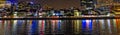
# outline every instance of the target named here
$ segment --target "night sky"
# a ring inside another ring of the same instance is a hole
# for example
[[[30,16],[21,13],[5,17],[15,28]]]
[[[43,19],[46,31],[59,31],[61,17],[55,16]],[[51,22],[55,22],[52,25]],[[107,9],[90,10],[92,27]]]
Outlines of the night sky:
[[[47,6],[57,9],[64,8],[76,7],[77,9],[80,5],[80,0],[33,0],[34,2],[39,3],[44,7]],[[22,1],[24,0],[20,0],[18,1]],[[27,0],[25,1],[29,1],[31,0]]]

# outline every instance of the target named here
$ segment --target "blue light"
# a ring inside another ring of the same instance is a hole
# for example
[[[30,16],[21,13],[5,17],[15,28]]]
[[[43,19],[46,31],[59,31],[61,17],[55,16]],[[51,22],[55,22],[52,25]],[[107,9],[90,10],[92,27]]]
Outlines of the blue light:
[[[89,21],[83,20],[82,21],[82,31],[83,33],[87,32],[86,29],[87,31],[87,26],[88,24],[88,28],[90,32],[89,32],[91,35],[92,31],[92,22],[93,24],[92,20],[87,20]]]
[[[34,12],[34,16],[37,16],[39,14],[35,13]]]
[[[92,20],[89,20],[89,30],[91,34],[92,32],[92,22],[93,24]]]
[[[22,20],[17,20],[17,26],[22,26]]]
[[[22,28],[23,20],[17,20],[17,33],[20,33],[20,31]]]
[[[5,1],[10,1],[12,3],[17,3],[19,1],[17,0],[7,0]]]
[[[36,34],[38,26],[38,20],[34,20],[32,21],[32,25],[31,32],[32,30],[31,35],[32,35]]]
[[[62,21],[58,20],[58,31],[62,30],[61,29],[61,22]]]
[[[84,33],[86,30],[86,20],[84,18],[82,21],[82,32]]]

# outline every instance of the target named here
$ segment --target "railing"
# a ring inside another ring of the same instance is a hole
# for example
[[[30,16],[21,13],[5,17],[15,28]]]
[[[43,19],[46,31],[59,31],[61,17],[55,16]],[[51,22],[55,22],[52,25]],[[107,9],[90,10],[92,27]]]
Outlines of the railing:
[[[80,17],[76,16],[65,16],[63,17],[40,17],[42,18],[35,17],[23,18],[6,18],[8,17],[4,18],[0,18],[0,20],[73,20],[86,19],[120,19],[120,16],[78,16]]]

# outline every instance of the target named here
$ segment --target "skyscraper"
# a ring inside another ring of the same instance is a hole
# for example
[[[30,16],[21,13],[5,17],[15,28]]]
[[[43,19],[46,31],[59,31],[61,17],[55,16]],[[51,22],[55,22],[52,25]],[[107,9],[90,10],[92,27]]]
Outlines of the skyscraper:
[[[94,5],[98,3],[97,2],[96,0],[80,0],[80,5],[85,7],[87,9],[92,9],[96,6]]]

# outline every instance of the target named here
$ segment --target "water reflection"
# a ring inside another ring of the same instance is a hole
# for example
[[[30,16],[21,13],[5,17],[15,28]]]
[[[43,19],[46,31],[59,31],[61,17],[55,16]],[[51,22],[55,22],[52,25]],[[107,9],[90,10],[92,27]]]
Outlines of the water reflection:
[[[54,35],[58,34],[62,34],[67,35],[69,32],[69,34],[78,35],[109,35],[107,34],[112,35],[116,34],[115,35],[117,34],[117,31],[119,35],[119,31],[116,30],[119,30],[119,25],[118,21],[120,20],[110,19],[105,19],[107,20],[103,19],[90,20],[88,19],[84,19],[82,20],[0,20],[0,35],[43,35],[54,34]]]

